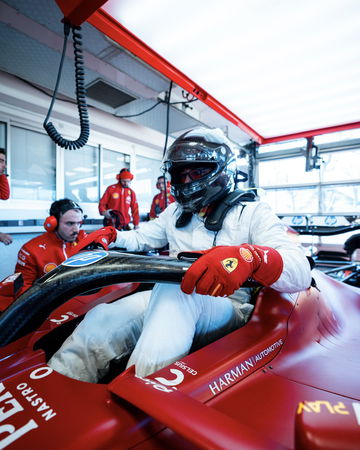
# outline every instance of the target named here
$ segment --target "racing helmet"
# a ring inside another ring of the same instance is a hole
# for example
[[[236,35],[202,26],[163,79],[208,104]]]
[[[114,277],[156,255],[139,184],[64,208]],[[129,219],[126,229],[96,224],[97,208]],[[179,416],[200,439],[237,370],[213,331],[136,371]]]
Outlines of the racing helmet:
[[[210,129],[201,127],[185,133],[175,140],[167,150],[164,156],[164,166],[170,175],[173,195],[178,203],[182,206],[184,211],[196,213],[203,207],[221,199],[235,188],[237,171],[236,158],[231,143],[222,131],[218,128]],[[204,170],[202,176],[200,170],[196,177],[192,177],[190,182],[184,182],[180,172],[185,168],[195,170],[199,168],[206,168],[210,170]]]

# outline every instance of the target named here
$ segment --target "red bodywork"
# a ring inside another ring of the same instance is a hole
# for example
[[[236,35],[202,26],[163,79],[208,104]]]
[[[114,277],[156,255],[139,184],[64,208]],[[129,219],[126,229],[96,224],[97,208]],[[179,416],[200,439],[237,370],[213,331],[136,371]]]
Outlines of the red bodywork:
[[[297,295],[280,294],[267,287],[259,292],[253,316],[245,326],[144,379],[136,378],[132,368],[118,376],[108,384],[92,384],[71,379],[52,371],[46,364],[45,353],[41,348],[34,350],[39,339],[55,328],[83,313],[96,303],[104,300],[101,290],[96,301],[74,299],[57,309],[38,331],[1,349],[0,422],[0,445],[14,449],[35,448],[69,449],[130,448],[158,449],[163,448],[329,448],[359,449],[360,435],[359,331],[360,309],[360,293],[358,289],[338,282],[315,270],[318,289],[312,288]],[[133,284],[119,286],[117,295],[107,293],[106,302],[134,290]]]
[[[360,294],[358,289],[345,285],[317,272],[315,276],[319,290],[314,287],[297,295],[280,294],[269,288],[262,289],[257,299],[254,314],[245,326],[143,379],[135,377],[132,367],[107,384],[92,384],[71,379],[55,372],[47,366],[45,352],[37,343],[51,332],[82,315],[97,303],[112,300],[132,292],[135,286],[131,283],[112,289],[105,288],[91,296],[75,298],[55,310],[38,330],[0,349],[0,448],[23,449],[104,449],[139,448],[146,449],[223,448],[227,449],[266,448],[358,449],[360,440],[360,415],[359,350]],[[96,10],[104,1],[57,0],[67,18],[74,24],[80,23],[93,14],[88,20],[100,29],[112,21],[112,31],[109,35],[127,48],[124,41],[138,45],[137,40],[109,15]],[[157,70],[165,62],[166,75],[245,130],[259,142],[266,141],[179,72],[150,51],[149,57]],[[335,127],[331,130],[355,127],[357,123]],[[149,50],[144,43],[139,48],[145,53]]]

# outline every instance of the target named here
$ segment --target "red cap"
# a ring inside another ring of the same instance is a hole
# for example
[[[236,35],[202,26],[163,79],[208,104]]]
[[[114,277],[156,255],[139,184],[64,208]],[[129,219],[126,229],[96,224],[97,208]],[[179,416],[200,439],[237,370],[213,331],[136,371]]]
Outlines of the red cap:
[[[117,178],[120,179],[128,179],[132,180],[134,178],[133,174],[130,171],[126,170],[122,170],[124,171],[120,171],[122,172],[118,174]]]

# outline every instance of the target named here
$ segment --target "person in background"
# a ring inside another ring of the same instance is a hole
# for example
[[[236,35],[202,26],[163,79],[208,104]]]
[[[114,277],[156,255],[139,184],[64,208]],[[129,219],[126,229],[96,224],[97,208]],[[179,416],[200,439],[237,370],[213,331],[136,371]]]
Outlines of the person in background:
[[[149,215],[150,220],[156,219],[159,215],[167,206],[175,201],[175,198],[171,195],[170,190],[170,182],[166,182],[167,185],[165,190],[165,177],[160,175],[157,179],[156,187],[160,190],[159,194],[155,195],[152,201],[151,207]]]
[[[171,256],[198,257],[185,272],[181,285],[157,283],[151,291],[139,292],[112,303],[99,305],[90,311],[48,363],[55,370],[65,375],[85,381],[95,382],[107,373],[111,359],[130,356],[126,367],[135,366],[136,376],[146,376],[187,355],[193,346],[204,345],[246,324],[241,305],[240,287],[250,278],[280,292],[293,293],[308,289],[311,282],[311,269],[302,249],[288,238],[280,220],[265,202],[256,201],[237,188],[237,171],[236,156],[231,143],[220,129],[199,128],[190,131],[177,138],[167,150],[164,159],[164,165],[171,178],[172,190],[177,201],[171,204],[154,220],[144,223],[140,229],[117,233],[114,240],[113,227],[106,227],[88,235],[79,246],[79,250],[90,242],[99,242],[107,236],[112,246],[125,248],[130,251],[139,251],[165,246],[168,242]]]
[[[116,178],[119,181],[115,184],[111,185],[106,188],[105,192],[101,198],[99,204],[99,211],[100,215],[104,216],[104,225],[110,225],[121,231],[122,230],[129,230],[131,229],[129,225],[132,222],[136,230],[139,226],[140,220],[138,204],[135,192],[130,188],[130,184],[134,177],[132,173],[127,168],[122,168]]]
[[[0,232],[0,242],[1,242],[6,245],[8,245],[12,243],[13,241],[11,235],[8,235],[10,234]]]
[[[51,204],[49,217],[46,218],[44,225],[46,232],[32,239],[22,246],[18,253],[18,259],[15,268],[15,273],[21,272],[24,283],[22,288],[17,293],[17,297],[24,292],[38,279],[53,269],[60,264],[74,253],[74,247],[87,235],[84,230],[80,229],[83,222],[83,211],[77,203],[69,199],[65,198],[56,201]]]
[[[10,195],[10,189],[9,184],[7,179],[6,168],[6,157],[5,150],[1,148],[0,151],[0,198],[1,200],[5,200],[9,199]]]
[[[10,195],[10,189],[9,184],[7,179],[6,168],[6,154],[4,149],[0,148],[0,199],[5,200],[9,199]],[[0,241],[6,245],[12,244],[12,237],[8,234],[0,232]]]

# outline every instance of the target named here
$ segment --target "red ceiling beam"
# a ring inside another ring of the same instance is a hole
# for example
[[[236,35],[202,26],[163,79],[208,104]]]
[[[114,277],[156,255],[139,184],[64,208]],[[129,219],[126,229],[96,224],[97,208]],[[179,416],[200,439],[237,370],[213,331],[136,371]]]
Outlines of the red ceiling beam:
[[[263,138],[233,113],[184,74],[158,54],[124,27],[109,14],[105,11],[100,9],[89,18],[88,22],[129,51],[187,91],[195,96],[203,102],[240,128],[255,140],[260,143]]]
[[[340,125],[326,127],[305,131],[267,138],[263,138],[261,144],[266,144],[297,139],[302,138],[306,138],[324,134],[330,133],[347,130],[351,129],[360,128],[360,122],[353,122],[349,123]]]

